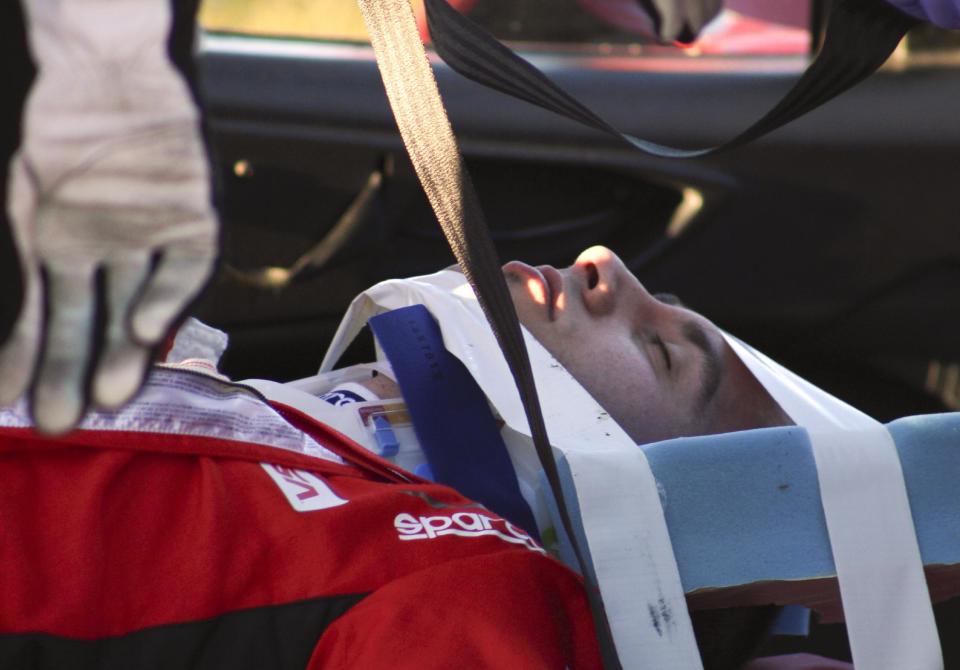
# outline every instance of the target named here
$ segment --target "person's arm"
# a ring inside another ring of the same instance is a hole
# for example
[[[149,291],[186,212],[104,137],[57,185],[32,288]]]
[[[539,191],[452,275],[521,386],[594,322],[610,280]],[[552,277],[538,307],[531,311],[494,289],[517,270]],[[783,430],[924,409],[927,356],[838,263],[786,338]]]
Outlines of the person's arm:
[[[886,0],[891,4],[906,13],[914,17],[946,29],[960,29],[960,0]]]
[[[587,669],[601,667],[592,621],[581,583],[571,572],[553,560],[532,552],[509,551],[458,559],[402,577],[376,591],[332,624],[317,643],[309,668],[329,670],[390,667],[395,669],[454,668],[522,668],[526,670],[565,668]],[[389,570],[389,556],[384,556],[384,570]]]
[[[31,387],[33,412],[39,428],[53,433],[68,430],[78,422],[91,399],[86,398],[87,380],[92,378],[92,403],[103,408],[118,408],[140,388],[152,350],[163,339],[171,325],[204,284],[211,271],[216,250],[217,224],[211,203],[208,164],[200,134],[198,113],[185,82],[168,59],[168,36],[172,21],[170,0],[24,0],[31,51],[39,71],[24,110],[23,141],[11,167],[10,204],[13,233],[23,269],[25,296],[18,323],[0,350],[0,404],[7,404]],[[94,352],[96,312],[108,315],[102,351]],[[98,305],[98,276],[103,278],[105,305]]]

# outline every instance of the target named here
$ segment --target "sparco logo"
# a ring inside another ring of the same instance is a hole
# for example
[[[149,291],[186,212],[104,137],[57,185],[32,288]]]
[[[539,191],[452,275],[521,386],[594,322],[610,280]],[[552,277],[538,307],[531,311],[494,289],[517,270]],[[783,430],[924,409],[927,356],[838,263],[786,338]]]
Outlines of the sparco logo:
[[[458,512],[433,516],[414,516],[408,513],[398,514],[393,521],[400,540],[427,540],[449,535],[464,537],[494,536],[509,543],[519,544],[539,553],[546,553],[528,534],[504,519],[474,512]]]

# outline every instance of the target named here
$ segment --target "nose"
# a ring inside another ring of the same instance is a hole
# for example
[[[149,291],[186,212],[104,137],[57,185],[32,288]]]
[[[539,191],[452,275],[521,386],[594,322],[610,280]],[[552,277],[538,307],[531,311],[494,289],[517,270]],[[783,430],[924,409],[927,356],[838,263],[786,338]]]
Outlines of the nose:
[[[619,257],[608,248],[601,246],[595,246],[587,249],[579,255],[574,264],[574,272],[581,277],[583,302],[588,312],[595,316],[602,316],[610,313],[626,303],[634,303],[653,299],[637,279],[633,276]]]

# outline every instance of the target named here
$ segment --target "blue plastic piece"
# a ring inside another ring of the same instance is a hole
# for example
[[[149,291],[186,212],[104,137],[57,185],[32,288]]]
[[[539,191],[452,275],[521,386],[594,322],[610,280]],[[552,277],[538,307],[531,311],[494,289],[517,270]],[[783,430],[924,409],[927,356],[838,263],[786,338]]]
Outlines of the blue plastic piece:
[[[380,456],[384,458],[390,458],[396,456],[399,451],[399,442],[396,437],[388,418],[382,415],[373,415],[372,420],[374,427],[374,437],[378,447]]]
[[[422,463],[414,468],[414,474],[431,481],[435,481],[435,479],[431,468],[430,467],[429,463]]]

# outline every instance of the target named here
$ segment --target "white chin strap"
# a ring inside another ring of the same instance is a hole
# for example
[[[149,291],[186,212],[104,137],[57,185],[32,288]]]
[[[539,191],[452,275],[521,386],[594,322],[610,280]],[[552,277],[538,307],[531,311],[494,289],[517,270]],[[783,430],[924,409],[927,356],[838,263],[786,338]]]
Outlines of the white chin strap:
[[[816,387],[730,335],[723,334],[734,351],[787,414],[808,431],[815,456],[823,507],[835,562],[854,663],[859,670],[939,670],[944,666],[898,456],[892,438],[881,424]],[[550,439],[562,469],[576,485],[572,493],[623,666],[684,670],[702,668],[655,481],[642,450],[538,341],[523,330]],[[382,282],[357,297],[351,305],[321,365],[320,372],[329,372],[369,318],[378,313],[423,303],[438,321],[446,348],[464,363],[506,424],[504,438],[522,484],[540,489],[540,468],[512,376],[464,275],[451,270],[427,276]],[[536,512],[539,524],[546,524],[542,504]]]

